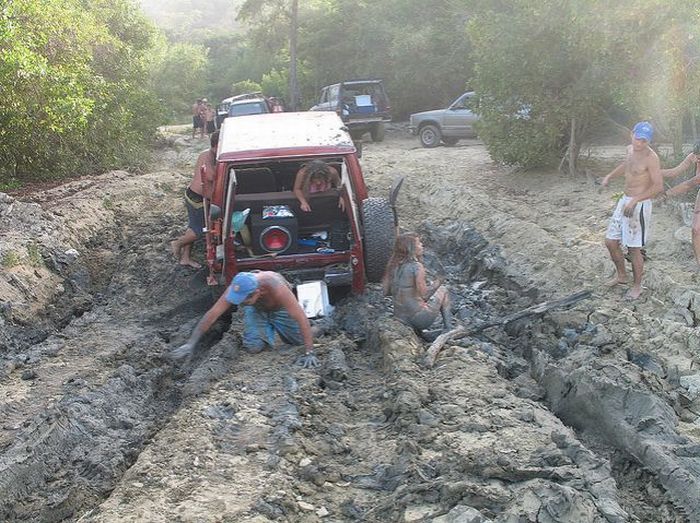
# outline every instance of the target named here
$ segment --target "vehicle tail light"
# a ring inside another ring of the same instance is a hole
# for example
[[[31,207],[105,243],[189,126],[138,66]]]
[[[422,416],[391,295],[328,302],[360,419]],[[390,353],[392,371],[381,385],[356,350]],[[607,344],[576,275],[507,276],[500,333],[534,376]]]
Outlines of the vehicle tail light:
[[[276,225],[264,229],[260,236],[260,246],[266,251],[270,253],[278,253],[286,250],[292,245],[292,234],[287,228]]]

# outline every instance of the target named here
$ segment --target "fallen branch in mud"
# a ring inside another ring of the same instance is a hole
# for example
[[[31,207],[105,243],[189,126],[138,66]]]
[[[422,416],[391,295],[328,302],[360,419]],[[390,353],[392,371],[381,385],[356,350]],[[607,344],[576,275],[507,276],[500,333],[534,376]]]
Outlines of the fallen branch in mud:
[[[567,297],[556,300],[546,301],[501,318],[472,327],[459,326],[438,336],[426,352],[425,363],[428,367],[432,367],[439,353],[447,342],[478,333],[489,328],[496,326],[503,326],[525,317],[539,315],[551,310],[570,306],[591,296],[591,290],[580,291]]]

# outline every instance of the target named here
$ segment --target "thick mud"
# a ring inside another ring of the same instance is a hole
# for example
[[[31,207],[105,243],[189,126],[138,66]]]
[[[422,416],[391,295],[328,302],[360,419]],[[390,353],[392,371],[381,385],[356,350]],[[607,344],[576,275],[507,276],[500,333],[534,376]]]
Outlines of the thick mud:
[[[282,349],[251,355],[240,350],[240,316],[221,319],[188,362],[174,365],[166,353],[183,341],[213,299],[201,272],[175,265],[167,242],[181,232],[185,216],[180,200],[194,157],[206,145],[174,134],[160,152],[153,172],[139,176],[116,172],[17,197],[0,194],[0,519],[8,521],[203,521],[666,522],[700,521],[700,381],[698,353],[696,276],[687,269],[691,251],[674,233],[683,223],[674,208],[655,210],[657,242],[651,245],[644,298],[634,305],[622,301],[620,291],[599,289],[609,269],[600,240],[611,199],[583,181],[545,173],[522,176],[495,167],[477,141],[428,151],[395,130],[383,144],[366,144],[362,161],[372,195],[386,191],[396,173],[408,176],[399,202],[403,227],[420,231],[427,247],[426,266],[449,285],[457,318],[473,326],[584,288],[594,289],[593,297],[572,309],[523,320],[448,344],[431,370],[421,365],[426,344],[391,316],[391,302],[372,286],[366,295],[340,303],[317,343],[323,367],[306,371],[294,365],[296,354]]]

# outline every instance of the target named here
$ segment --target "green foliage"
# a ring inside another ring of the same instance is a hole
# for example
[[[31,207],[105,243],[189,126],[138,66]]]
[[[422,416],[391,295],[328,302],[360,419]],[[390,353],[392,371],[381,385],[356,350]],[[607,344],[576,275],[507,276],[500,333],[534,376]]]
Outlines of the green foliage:
[[[144,146],[159,121],[158,106],[148,87],[148,54],[155,31],[129,0],[14,0],[0,9],[0,183],[24,182],[65,177],[112,168],[138,166],[143,155]]]
[[[688,15],[690,11],[677,12],[683,3],[688,10],[690,5],[683,0],[674,3],[657,0],[624,0],[612,4],[598,0],[573,0],[567,3],[556,0],[504,0],[495,8],[488,5],[481,8],[469,25],[475,63],[473,85],[480,96],[479,107],[482,117],[480,131],[494,160],[530,167],[553,164],[561,158],[570,142],[572,125],[574,130],[573,155],[575,159],[582,144],[599,133],[610,120],[610,113],[627,114],[625,124],[651,117],[650,105],[638,103],[650,85],[660,85],[652,80],[660,66],[649,57],[663,50],[667,57],[675,56],[673,40],[665,37],[669,28],[676,30],[675,17]],[[523,106],[529,108],[529,119],[515,118]],[[659,111],[671,115],[670,110]]]
[[[251,80],[242,80],[231,85],[230,91],[232,96],[249,93],[258,92],[262,90],[261,85],[258,83]]]
[[[191,107],[195,100],[204,97],[207,89],[206,80],[207,69],[209,65],[207,49],[201,45],[186,43],[179,43],[169,44],[163,40],[157,47],[157,52],[151,72],[151,82],[152,88],[159,101],[161,115],[169,122],[186,119],[191,113]]]
[[[29,263],[32,267],[39,267],[43,265],[43,259],[39,251],[39,247],[37,243],[31,242],[26,246]]]
[[[5,252],[4,252],[0,261],[0,265],[5,269],[9,269],[16,266],[20,264],[21,259],[18,253],[14,251],[10,250]]]

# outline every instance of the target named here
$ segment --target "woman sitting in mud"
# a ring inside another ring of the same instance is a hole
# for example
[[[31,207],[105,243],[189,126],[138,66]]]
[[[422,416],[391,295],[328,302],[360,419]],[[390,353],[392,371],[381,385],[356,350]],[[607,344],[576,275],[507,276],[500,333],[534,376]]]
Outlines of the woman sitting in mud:
[[[323,161],[318,159],[310,162],[302,167],[296,174],[293,191],[301,205],[301,210],[305,212],[310,212],[311,208],[308,202],[309,194],[324,192],[333,189],[339,189],[341,184],[340,176],[335,168],[327,164]],[[338,206],[344,211],[345,207],[344,200],[340,197]]]
[[[442,316],[444,328],[448,330],[452,328],[452,320],[448,290],[438,280],[429,287],[426,283],[425,269],[422,263],[423,245],[418,235],[414,233],[405,233],[397,237],[392,255],[388,263],[382,282],[385,295],[392,295],[394,299],[394,313],[397,318],[417,330],[427,329],[437,319],[438,315]]]

